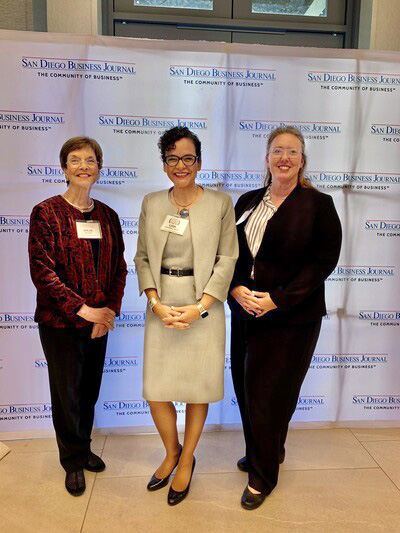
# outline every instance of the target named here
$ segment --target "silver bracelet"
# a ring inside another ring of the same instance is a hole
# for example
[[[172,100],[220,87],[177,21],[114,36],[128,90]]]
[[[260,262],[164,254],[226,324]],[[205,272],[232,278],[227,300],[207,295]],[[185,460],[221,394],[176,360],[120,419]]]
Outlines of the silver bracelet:
[[[154,311],[153,309],[156,304],[160,302],[159,301],[157,298],[153,297],[148,300],[148,304],[152,312],[154,313]]]

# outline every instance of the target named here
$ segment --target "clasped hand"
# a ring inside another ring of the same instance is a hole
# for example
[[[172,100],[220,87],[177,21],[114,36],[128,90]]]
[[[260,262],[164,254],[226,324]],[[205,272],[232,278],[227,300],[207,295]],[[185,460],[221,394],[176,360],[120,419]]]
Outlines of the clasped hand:
[[[277,307],[272,300],[268,292],[253,291],[244,286],[240,285],[231,290],[231,294],[246,312],[258,318],[264,315]]]
[[[188,305],[179,307],[177,306],[170,306],[159,303],[154,306],[153,310],[164,323],[166,328],[173,329],[185,329],[189,328],[191,323],[198,319],[200,315],[196,305]]]
[[[78,312],[77,314],[81,317],[90,322],[94,323],[91,335],[92,339],[100,337],[106,334],[110,329],[114,329],[115,312],[108,307],[96,308],[91,307],[84,304]]]

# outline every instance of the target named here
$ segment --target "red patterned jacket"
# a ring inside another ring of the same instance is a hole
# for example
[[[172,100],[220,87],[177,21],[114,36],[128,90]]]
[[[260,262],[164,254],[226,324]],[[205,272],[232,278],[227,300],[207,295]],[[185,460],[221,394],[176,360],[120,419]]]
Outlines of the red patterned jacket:
[[[99,247],[98,268],[98,276],[94,264],[92,248],[89,239],[78,239],[75,220],[84,220],[82,213],[67,203],[60,195],[45,200],[34,207],[30,218],[29,251],[31,278],[37,289],[37,306],[35,314],[35,321],[48,326],[58,328],[87,326],[89,323],[76,314],[84,303],[92,307],[108,307],[119,314],[127,272],[126,263],[123,256],[124,248],[121,228],[118,216],[111,208],[96,199],[91,219],[100,221],[102,234]]]

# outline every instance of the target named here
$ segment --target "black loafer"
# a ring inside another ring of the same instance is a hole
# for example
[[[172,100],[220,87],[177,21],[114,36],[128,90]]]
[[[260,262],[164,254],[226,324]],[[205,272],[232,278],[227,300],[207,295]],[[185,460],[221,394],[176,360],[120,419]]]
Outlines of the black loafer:
[[[65,486],[67,490],[71,495],[76,496],[82,495],[86,488],[85,479],[83,470],[72,472],[67,472],[65,482]]]
[[[240,471],[244,472],[248,472],[247,461],[246,455],[237,461],[237,467]]]
[[[91,451],[84,466],[85,469],[92,472],[101,472],[105,470],[106,466],[103,460],[92,452]]]
[[[267,495],[262,493],[258,494],[254,494],[248,489],[247,485],[241,497],[241,505],[244,509],[249,510],[253,510],[258,508],[264,501]]]
[[[191,474],[189,482],[185,490],[179,492],[174,490],[171,485],[168,493],[168,497],[167,500],[169,505],[172,506],[176,505],[183,501],[186,497],[189,492],[191,482],[196,462],[196,460],[194,456],[193,455],[193,460]]]
[[[245,455],[244,457],[243,457],[237,461],[237,466],[239,470],[244,472],[248,472],[247,459]],[[281,464],[284,462],[285,458],[285,450],[279,454],[279,464]]]
[[[179,453],[178,458],[175,465],[174,466],[169,475],[164,478],[157,478],[154,473],[147,485],[147,489],[150,491],[155,491],[160,489],[167,485],[170,477],[172,473],[177,466],[182,452],[182,445],[180,445]]]

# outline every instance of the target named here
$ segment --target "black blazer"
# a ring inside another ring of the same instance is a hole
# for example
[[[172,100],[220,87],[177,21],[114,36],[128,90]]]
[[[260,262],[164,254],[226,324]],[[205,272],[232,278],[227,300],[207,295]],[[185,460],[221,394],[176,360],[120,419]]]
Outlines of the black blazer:
[[[258,252],[254,260],[254,280],[250,279],[253,259],[247,243],[244,228],[248,219],[237,226],[239,245],[239,255],[230,289],[238,285],[244,285],[252,289],[268,292],[278,309],[266,314],[262,318],[287,322],[292,324],[309,322],[317,319],[326,314],[324,282],[336,266],[339,256],[342,236],[341,225],[331,197],[315,189],[297,186],[280,206],[268,223]],[[266,191],[266,187],[247,192],[238,199],[235,209],[236,221],[248,210],[258,205]],[[231,296],[228,300],[232,313],[239,313],[242,318],[251,318]]]

